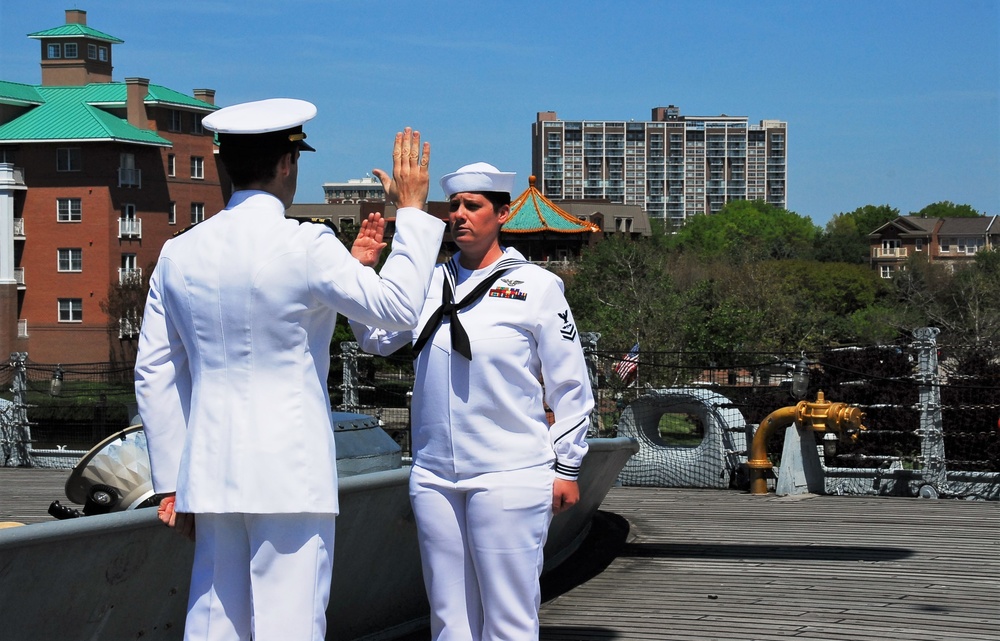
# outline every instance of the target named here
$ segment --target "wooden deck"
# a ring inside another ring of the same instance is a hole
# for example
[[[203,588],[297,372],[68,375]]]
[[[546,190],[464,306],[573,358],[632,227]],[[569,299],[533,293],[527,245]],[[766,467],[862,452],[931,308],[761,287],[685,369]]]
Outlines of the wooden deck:
[[[736,491],[627,488],[613,488],[580,551],[543,580],[542,641],[670,640],[674,641],[808,639],[827,641],[997,641],[1000,637],[1000,503],[879,497],[800,496],[796,497],[754,496]],[[38,522],[52,519],[45,513],[51,500],[62,499],[66,471],[0,468],[0,521]],[[407,637],[407,641],[429,638],[425,632]]]

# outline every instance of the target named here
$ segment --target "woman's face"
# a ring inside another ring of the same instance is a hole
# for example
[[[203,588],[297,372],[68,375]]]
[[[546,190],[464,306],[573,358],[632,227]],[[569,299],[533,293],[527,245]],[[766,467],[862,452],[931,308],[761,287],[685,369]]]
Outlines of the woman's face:
[[[450,197],[449,218],[452,235],[456,243],[464,253],[484,252],[498,242],[500,230],[509,217],[510,209],[505,204],[499,211],[495,210],[491,201],[481,194],[470,192],[461,192]]]

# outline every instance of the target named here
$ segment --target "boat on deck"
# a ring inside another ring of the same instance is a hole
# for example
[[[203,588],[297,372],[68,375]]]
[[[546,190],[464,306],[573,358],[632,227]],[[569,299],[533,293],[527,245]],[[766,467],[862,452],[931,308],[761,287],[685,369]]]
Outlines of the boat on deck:
[[[132,427],[103,441],[80,461],[67,478],[67,498],[85,509],[61,507],[79,516],[0,530],[0,600],[5,610],[3,638],[13,640],[116,639],[171,640],[182,639],[194,544],[159,523],[154,509],[144,507],[154,503],[141,425]],[[394,639],[425,627],[429,608],[423,586],[415,524],[408,496],[409,466],[404,462],[399,445],[382,430],[375,418],[361,414],[335,413],[341,513],[338,518],[327,638],[344,641]],[[550,572],[576,550],[587,535],[594,516],[628,459],[639,449],[632,438],[592,439],[580,474],[581,502],[553,519],[546,544],[544,573]],[[93,514],[94,494],[107,499],[107,485],[118,509],[102,514]]]

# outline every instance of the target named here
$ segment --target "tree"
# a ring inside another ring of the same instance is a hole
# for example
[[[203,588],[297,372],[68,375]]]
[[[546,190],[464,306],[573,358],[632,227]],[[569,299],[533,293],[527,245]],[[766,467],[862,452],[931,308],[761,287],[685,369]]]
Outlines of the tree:
[[[949,201],[941,201],[927,206],[915,213],[910,214],[930,218],[979,217],[981,214],[967,204],[957,205]]]
[[[695,216],[689,219],[673,238],[672,246],[682,251],[695,253],[704,258],[725,258],[736,263],[768,259],[807,258],[811,256],[815,239],[820,230],[810,219],[761,201],[730,201],[716,214]]]
[[[899,218],[899,210],[888,205],[866,205],[851,212],[836,214],[827,224],[824,231],[817,236],[816,251],[816,259],[825,262],[842,262],[856,264],[864,264],[868,262],[870,251],[870,245],[868,235],[886,223]]]
[[[108,359],[113,363],[134,364],[137,351],[137,341],[149,287],[148,280],[135,271],[124,274],[118,283],[113,282],[109,284],[107,297],[98,304],[107,317],[107,330],[110,338],[111,352]],[[152,274],[153,264],[147,268],[147,274]]]
[[[582,331],[596,331],[602,334],[601,343],[610,346],[630,346],[637,341],[646,349],[679,349],[676,333],[680,305],[670,272],[669,255],[655,238],[632,239],[612,236],[584,252],[574,273],[564,274],[567,300],[573,311],[577,326]]]
[[[894,278],[901,300],[919,313],[917,323],[942,328],[941,342],[964,347],[978,347],[1000,340],[1000,250],[984,250],[977,253],[973,264],[955,268],[941,263],[931,263],[915,257],[909,260],[905,270]]]

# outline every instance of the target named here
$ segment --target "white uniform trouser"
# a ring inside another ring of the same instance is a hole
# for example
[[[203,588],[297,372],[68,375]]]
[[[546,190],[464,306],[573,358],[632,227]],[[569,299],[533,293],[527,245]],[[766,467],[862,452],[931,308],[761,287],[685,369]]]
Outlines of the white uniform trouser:
[[[256,641],[323,641],[326,629],[326,610],[330,593],[335,534],[335,514],[214,514],[200,513],[195,518],[196,542],[184,641],[248,641],[251,637]]]
[[[552,489],[555,476],[551,466],[539,466],[518,470],[469,475],[445,475],[414,465],[410,478],[410,496],[416,519],[425,585],[431,609],[431,631],[433,641],[523,641],[539,638],[540,578],[543,563],[543,549],[552,515]]]

